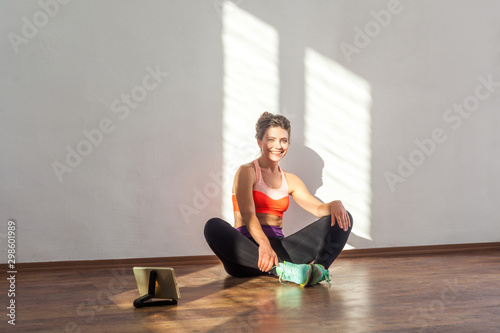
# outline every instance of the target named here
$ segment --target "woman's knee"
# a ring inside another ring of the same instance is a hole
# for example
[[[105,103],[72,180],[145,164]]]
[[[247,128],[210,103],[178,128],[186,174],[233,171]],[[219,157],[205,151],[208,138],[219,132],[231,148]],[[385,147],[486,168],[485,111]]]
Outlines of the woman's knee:
[[[332,217],[331,215],[327,215],[329,216],[324,216],[318,219],[317,222],[321,224],[328,225],[328,226],[331,225],[331,221]]]
[[[332,217],[333,216],[325,216],[318,220],[325,224],[330,224],[331,226]],[[350,230],[353,226],[353,218],[350,212],[348,211],[346,211],[348,215],[350,222]],[[336,223],[335,222],[334,226],[338,226],[338,225],[337,221],[335,217],[332,218],[334,218]]]
[[[332,218],[332,216],[330,215],[322,217],[318,220],[320,223],[329,224],[331,224]],[[351,226],[352,228],[353,222],[353,218],[350,212],[348,211],[346,211],[349,217]],[[333,217],[335,220],[336,222],[336,219],[337,218]]]
[[[223,225],[223,223],[228,223],[223,220],[219,218],[212,218],[206,222],[204,229],[204,234],[206,239],[208,239],[213,232],[220,228],[221,225]]]
[[[208,242],[208,240],[217,236],[224,230],[231,229],[233,228],[229,223],[224,220],[220,218],[212,218],[206,222],[204,229],[204,235]]]
[[[205,225],[205,231],[207,228],[211,228],[215,226],[220,225],[221,222],[225,222],[221,219],[216,217],[208,220]]]
[[[353,223],[353,218],[350,212],[348,210],[347,212],[350,220],[350,225],[352,229]]]

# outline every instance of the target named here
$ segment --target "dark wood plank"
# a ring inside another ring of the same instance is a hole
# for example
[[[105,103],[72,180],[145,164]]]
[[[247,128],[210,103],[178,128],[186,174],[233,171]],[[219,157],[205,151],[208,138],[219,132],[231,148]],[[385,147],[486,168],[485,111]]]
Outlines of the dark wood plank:
[[[137,265],[154,267],[159,266],[175,266],[213,264],[220,263],[219,259],[214,255],[202,255],[200,256],[189,256],[167,257],[119,259],[89,260],[71,261],[56,261],[24,263],[19,263],[15,266],[23,271],[48,270],[75,270],[107,268],[130,268]],[[404,256],[428,254],[455,253],[469,253],[475,251],[500,251],[500,242],[494,242],[490,243],[475,243],[457,244],[395,247],[359,249],[351,249],[345,250],[340,254],[340,258],[370,257],[395,256]],[[3,263],[0,267],[5,270],[7,265]]]
[[[477,252],[418,256],[339,258],[331,268],[332,287],[325,283],[309,288],[301,288],[291,283],[283,285],[275,277],[235,278],[227,276],[220,264],[175,266],[182,297],[177,306],[135,309],[131,302],[138,296],[131,268],[18,271],[16,301],[17,326],[11,331],[26,332],[269,332],[450,332],[499,332],[500,325],[500,251]],[[1,281],[0,290],[6,290],[7,282]],[[4,317],[0,326],[9,328]]]

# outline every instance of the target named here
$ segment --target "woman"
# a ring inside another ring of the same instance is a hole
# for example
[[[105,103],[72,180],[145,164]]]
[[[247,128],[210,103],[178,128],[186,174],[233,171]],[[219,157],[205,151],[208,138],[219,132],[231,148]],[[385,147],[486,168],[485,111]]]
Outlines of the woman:
[[[316,284],[323,280],[330,281],[328,268],[340,253],[346,243],[352,227],[352,217],[338,200],[327,203],[323,203],[310,194],[303,182],[296,176],[281,169],[279,163],[287,153],[290,142],[290,123],[286,117],[265,112],[258,120],[256,126],[256,139],[262,153],[258,159],[239,168],[235,176],[233,188],[233,206],[235,222],[234,229],[229,223],[218,218],[213,218],[206,223],[204,233],[208,244],[222,262],[227,273],[235,277],[255,276],[265,273],[278,275],[280,279],[293,282],[303,286],[308,286]],[[282,232],[283,214],[289,203],[289,194],[299,206],[320,219],[285,238]]]

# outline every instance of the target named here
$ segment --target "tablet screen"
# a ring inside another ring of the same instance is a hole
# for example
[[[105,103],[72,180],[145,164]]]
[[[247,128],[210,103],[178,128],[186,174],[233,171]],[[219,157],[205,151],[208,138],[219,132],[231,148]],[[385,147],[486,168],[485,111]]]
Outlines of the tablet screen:
[[[150,272],[154,270],[157,274],[155,286],[155,293],[154,298],[180,300],[180,293],[178,288],[174,270],[173,268],[145,267],[134,267],[133,270],[139,292],[140,296],[148,294]]]

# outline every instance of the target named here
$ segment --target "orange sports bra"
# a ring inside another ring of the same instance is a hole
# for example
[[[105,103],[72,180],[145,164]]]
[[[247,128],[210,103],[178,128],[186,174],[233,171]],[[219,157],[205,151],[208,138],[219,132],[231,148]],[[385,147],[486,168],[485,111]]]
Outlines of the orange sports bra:
[[[289,208],[289,200],[288,185],[283,170],[279,167],[282,177],[282,183],[280,188],[276,189],[270,188],[265,184],[263,180],[260,166],[257,160],[254,160],[254,164],[256,171],[256,182],[253,188],[253,196],[256,213],[261,213],[283,217],[283,213]],[[233,211],[239,211],[239,209],[235,194],[232,195],[233,207]]]

